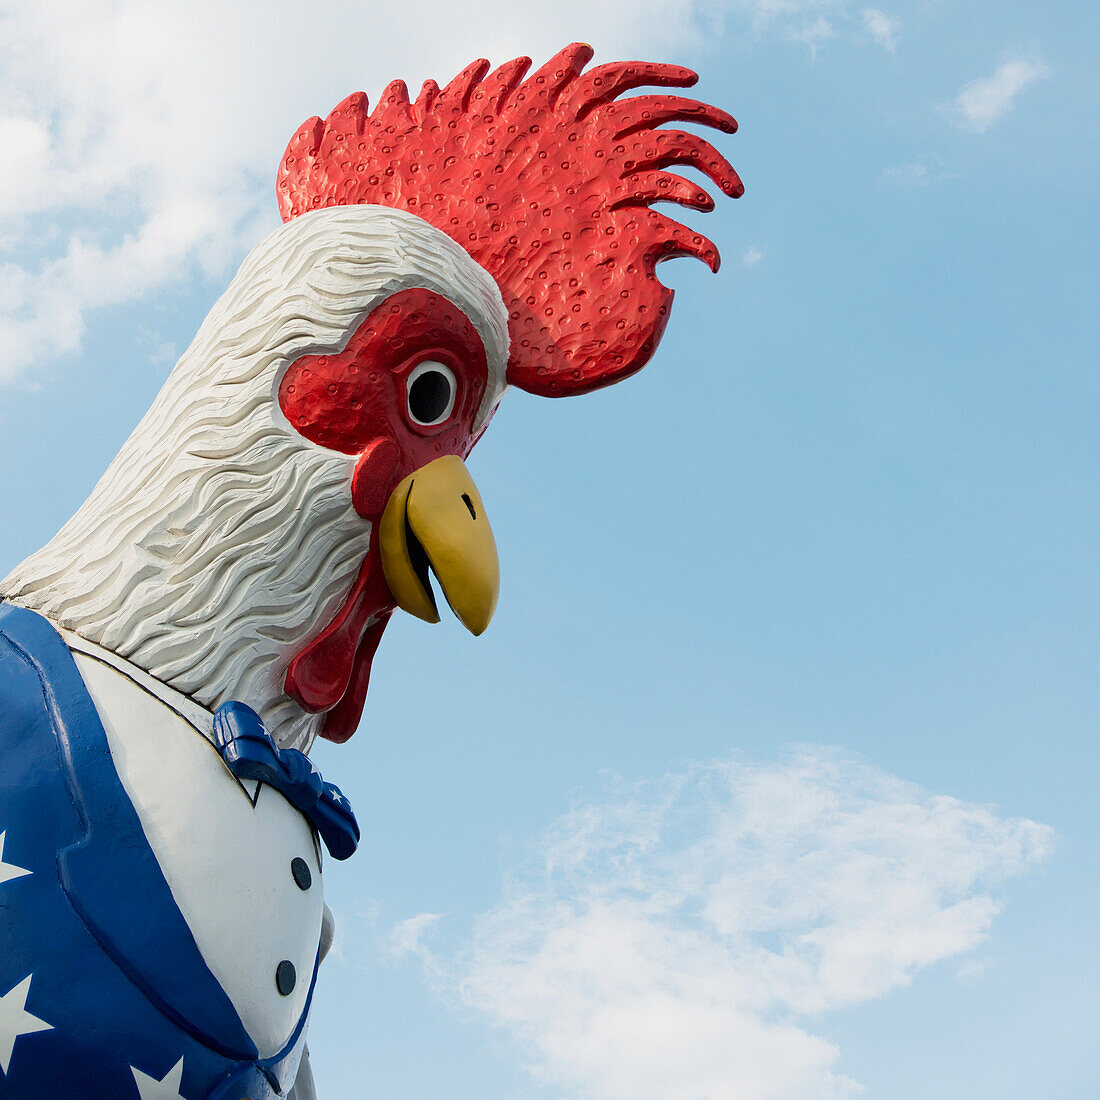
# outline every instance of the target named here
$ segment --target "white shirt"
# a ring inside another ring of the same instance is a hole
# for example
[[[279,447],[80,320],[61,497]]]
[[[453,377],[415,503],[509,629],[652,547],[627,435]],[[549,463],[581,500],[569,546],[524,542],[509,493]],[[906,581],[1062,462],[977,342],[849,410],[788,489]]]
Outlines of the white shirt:
[[[277,1054],[287,1043],[305,1008],[321,939],[324,913],[320,850],[312,824],[277,791],[259,783],[238,781],[224,763],[213,740],[212,713],[121,658],[67,631],[62,632],[104,725],[117,773],[135,808],[151,848],[206,963],[227,994],[263,1058]]]

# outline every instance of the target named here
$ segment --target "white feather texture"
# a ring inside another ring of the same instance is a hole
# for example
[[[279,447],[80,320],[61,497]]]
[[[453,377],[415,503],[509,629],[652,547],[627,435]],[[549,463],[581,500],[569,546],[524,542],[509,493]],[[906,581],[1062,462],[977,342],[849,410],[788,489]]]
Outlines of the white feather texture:
[[[504,391],[508,347],[507,314],[494,280],[447,236],[414,215],[377,206],[349,206],[313,211],[278,229],[255,247],[171,374],[156,400],[80,509],[45,547],[17,566],[0,584],[0,596],[31,609],[126,659],[209,709],[236,698],[256,708],[278,742],[308,750],[324,718],[304,713],[282,690],[287,664],[329,621],[345,598],[369,547],[370,525],[353,510],[349,485],[356,458],[314,445],[293,431],[277,405],[278,386],[287,367],[303,354],[340,350],[379,301],[400,290],[420,286],[443,294],[465,311],[483,339],[491,374],[477,422],[484,423]]]

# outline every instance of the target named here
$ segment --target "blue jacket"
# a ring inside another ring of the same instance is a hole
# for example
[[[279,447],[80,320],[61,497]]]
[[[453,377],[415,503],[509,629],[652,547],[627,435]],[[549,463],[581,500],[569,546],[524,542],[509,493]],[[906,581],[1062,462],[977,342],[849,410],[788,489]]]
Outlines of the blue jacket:
[[[179,1096],[187,1100],[273,1100],[292,1088],[310,1001],[285,1049],[262,1061],[236,1010],[205,962],[169,888],[116,771],[103,725],[66,644],[43,616],[0,603],[0,1097],[4,1100],[133,1100]]]

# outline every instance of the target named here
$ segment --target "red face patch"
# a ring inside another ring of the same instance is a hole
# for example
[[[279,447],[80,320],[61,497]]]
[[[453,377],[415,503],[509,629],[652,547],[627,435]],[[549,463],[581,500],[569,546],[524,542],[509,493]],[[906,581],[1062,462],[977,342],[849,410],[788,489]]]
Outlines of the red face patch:
[[[486,354],[478,332],[465,313],[440,293],[418,288],[395,293],[375,308],[360,325],[342,352],[302,356],[290,366],[279,387],[279,405],[298,433],[317,444],[349,455],[360,454],[384,439],[396,445],[395,472],[405,475],[445,453],[466,457],[474,441],[474,421],[489,381]]]
[[[476,329],[465,313],[440,293],[418,288],[395,293],[375,308],[359,326],[342,352],[302,356],[290,365],[279,387],[279,404],[286,418],[304,438],[342,454],[359,456],[348,490],[359,515],[377,520],[397,482],[445,453],[466,457],[476,440],[474,422],[488,383],[487,355]],[[394,604],[383,574],[376,538],[340,611],[289,664],[284,690],[308,712],[328,712],[321,735],[338,743],[349,739],[358,724],[368,686],[373,656]]]

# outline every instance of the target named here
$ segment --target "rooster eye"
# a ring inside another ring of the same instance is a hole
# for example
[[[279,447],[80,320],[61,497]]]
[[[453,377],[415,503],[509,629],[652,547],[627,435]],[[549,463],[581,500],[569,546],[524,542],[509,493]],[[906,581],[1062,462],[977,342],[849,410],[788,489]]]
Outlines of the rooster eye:
[[[412,420],[422,426],[434,426],[446,420],[453,410],[457,386],[453,373],[445,364],[428,360],[417,365],[409,374],[407,380],[408,410]]]

